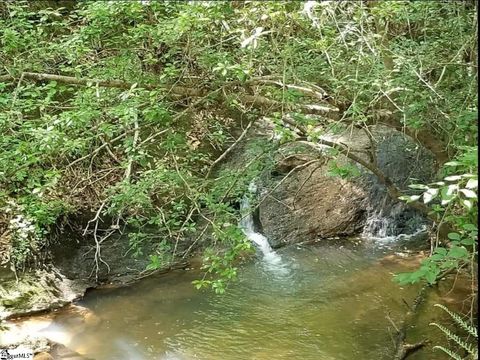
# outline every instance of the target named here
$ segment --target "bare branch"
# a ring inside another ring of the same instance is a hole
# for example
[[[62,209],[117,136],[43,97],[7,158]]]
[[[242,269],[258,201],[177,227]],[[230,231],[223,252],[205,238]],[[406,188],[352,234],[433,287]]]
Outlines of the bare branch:
[[[135,119],[134,124],[134,133],[132,147],[132,151],[135,151],[137,144],[139,136],[139,128],[138,121],[139,120]],[[129,160],[125,174],[125,179],[129,182],[133,165],[133,155],[131,155]]]
[[[258,78],[260,79],[253,79],[247,83],[251,84],[260,84],[273,85],[278,86],[284,88],[296,90],[304,94],[308,95],[321,101],[324,101],[328,96],[326,91],[319,87],[315,85],[315,89],[305,87],[297,85],[289,84],[284,84],[281,82],[276,80],[264,79]]]
[[[87,78],[79,78],[68,76],[44,73],[23,72],[20,77],[21,78],[29,79],[37,81],[41,81],[45,80],[50,81],[55,81],[68,84],[85,86],[96,85],[104,87],[116,88],[130,90],[135,83],[131,83],[118,80],[107,80]],[[146,84],[139,84],[137,86],[145,89],[152,90],[164,88],[169,90],[173,93],[177,95],[198,97],[203,95],[205,93],[199,89],[187,88],[189,87],[175,86],[171,87],[165,86]],[[15,80],[15,77],[11,75],[0,76],[0,82]]]
[[[258,108],[268,108],[269,110],[280,109],[282,108],[282,102],[277,101],[260,95],[240,95],[239,98],[242,102],[246,103]],[[339,116],[339,109],[337,108],[325,106],[314,104],[295,104],[294,107],[299,109],[302,113],[309,114],[315,114],[320,115],[327,116],[332,119],[337,119]]]

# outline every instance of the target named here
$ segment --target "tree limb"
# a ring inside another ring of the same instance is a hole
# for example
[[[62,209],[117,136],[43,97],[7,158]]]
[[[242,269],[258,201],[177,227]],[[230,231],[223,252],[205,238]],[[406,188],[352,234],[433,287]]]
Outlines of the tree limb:
[[[280,109],[282,108],[282,102],[278,101],[259,95],[245,95],[239,95],[239,99],[244,103],[249,104],[255,107],[260,108],[268,108],[269,110]],[[299,109],[302,113],[309,114],[313,114],[327,116],[328,114],[328,118],[335,120],[339,118],[339,109],[331,107],[315,104],[296,104],[295,108]]]
[[[399,330],[397,327],[397,336],[395,354],[393,358],[395,360],[402,360],[406,359],[409,355],[426,345],[426,340],[413,344],[405,343],[407,328],[411,326],[419,307],[423,302],[425,298],[428,287],[424,285],[420,290],[417,296],[414,300],[413,305],[409,309],[407,313]]]
[[[443,142],[433,136],[429,129],[420,129],[414,130],[410,129],[392,116],[384,117],[378,122],[402,132],[416,141],[433,153],[439,165],[442,165],[449,160],[449,155]],[[79,78],[68,76],[44,73],[24,72],[20,75],[20,79],[29,79],[37,81],[55,81],[68,84],[87,86],[91,84],[95,84],[99,86],[130,90],[135,83],[131,83],[118,80],[107,80],[87,78]],[[205,97],[209,93],[202,89],[179,86],[172,86],[148,84],[138,84],[137,87],[150,90],[161,89],[169,90],[173,95],[192,97]],[[339,108],[315,104],[296,104],[295,107],[305,114],[312,114],[321,115],[333,120],[337,120],[341,117]],[[240,94],[239,100],[254,107],[271,110],[282,109],[282,102],[278,101],[259,95],[254,95]],[[1,75],[0,82],[17,80],[15,76],[9,75]],[[253,81],[276,84],[279,85],[277,81],[265,79],[257,79]],[[321,95],[321,92],[302,87],[302,91],[314,94]],[[236,85],[238,83],[228,83],[213,92],[228,86]],[[293,85],[286,85],[292,87]]]
[[[29,79],[37,81],[55,81],[68,84],[85,86],[94,85],[105,87],[124,89],[126,90],[131,89],[135,83],[131,83],[118,80],[105,80],[90,78],[79,78],[68,76],[44,73],[24,72],[20,75],[20,78]],[[147,84],[138,84],[139,87],[149,90],[154,90],[164,88],[177,95],[198,97],[204,95],[204,91],[192,88],[179,86],[172,86],[170,89],[168,86]],[[0,78],[0,82],[11,81],[17,79],[11,75],[2,75]]]
[[[373,173],[386,188],[390,197],[398,201],[399,197],[404,194],[398,189],[390,178],[384,174],[380,168],[374,164],[365,160],[357,155],[346,145],[320,138],[315,144],[315,142],[300,140],[300,142],[309,146],[321,152],[322,150],[320,146],[323,145],[337,150],[344,155]],[[414,201],[406,204],[426,215],[430,219],[434,221],[438,220],[436,216],[430,213],[430,208],[424,204],[418,201]],[[283,121],[295,127],[302,135],[306,137],[308,133],[306,128],[298,124],[293,120],[284,116]]]

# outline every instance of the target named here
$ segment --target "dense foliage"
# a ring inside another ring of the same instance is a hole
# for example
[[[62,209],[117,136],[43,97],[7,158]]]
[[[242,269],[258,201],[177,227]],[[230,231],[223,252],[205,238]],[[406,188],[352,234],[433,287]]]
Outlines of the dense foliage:
[[[258,154],[241,173],[214,172],[217,158],[234,142],[233,131],[263,116],[274,125],[282,142],[291,141],[299,128],[310,142],[318,142],[324,133],[354,127],[368,129],[379,122],[405,133],[434,154],[439,167],[439,183],[413,186],[426,194],[405,194],[407,201],[428,204],[439,222],[450,223],[453,247],[432,249],[433,255],[416,275],[403,275],[406,282],[425,278],[432,283],[445,270],[472,263],[477,232],[476,225],[477,119],[477,42],[476,5],[471,2],[404,1],[386,2],[364,1],[347,2],[167,1],[98,1],[66,2],[64,8],[47,1],[9,1],[0,3],[1,74],[0,79],[0,223],[5,262],[10,260],[18,270],[33,264],[57,228],[67,225],[79,214],[89,214],[92,219],[85,233],[94,236],[96,244],[128,225],[132,255],[151,257],[150,270],[189,252],[180,243],[187,237],[206,246],[206,273],[221,275],[200,280],[198,286],[211,286],[221,293],[227,281],[236,276],[235,259],[251,247],[236,226],[239,216],[237,204],[250,180],[270,164],[265,148],[275,144],[259,144]],[[152,254],[142,254],[142,244],[153,241],[157,246]],[[336,168],[337,174],[349,173],[348,169]]]

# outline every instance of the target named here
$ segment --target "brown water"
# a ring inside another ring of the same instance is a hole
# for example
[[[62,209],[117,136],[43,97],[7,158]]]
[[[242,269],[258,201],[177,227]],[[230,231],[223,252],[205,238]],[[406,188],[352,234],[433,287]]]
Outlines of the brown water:
[[[386,254],[374,249],[320,246],[316,247],[290,247],[279,252],[282,258],[281,263],[269,264],[259,258],[243,266],[239,281],[231,285],[226,294],[221,296],[195,290],[190,282],[200,276],[197,271],[179,271],[157,277],[148,278],[132,287],[91,292],[78,304],[89,310],[82,314],[70,311],[58,312],[53,322],[48,321],[37,326],[35,331],[51,338],[92,359],[104,360],[137,359],[196,359],[221,360],[266,359],[358,360],[391,359],[394,346],[393,324],[399,325],[407,310],[404,301],[411,303],[419,291],[417,287],[403,288],[392,282],[392,273],[406,268],[406,264],[394,256],[378,261]],[[442,359],[440,355],[429,351],[427,355],[418,354],[415,359]],[[431,327],[419,332],[432,331]]]

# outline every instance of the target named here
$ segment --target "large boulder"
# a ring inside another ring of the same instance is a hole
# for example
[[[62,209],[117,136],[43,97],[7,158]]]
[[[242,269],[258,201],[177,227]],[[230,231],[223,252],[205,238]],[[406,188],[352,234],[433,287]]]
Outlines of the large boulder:
[[[264,195],[266,199],[259,205],[259,218],[263,232],[273,247],[277,247],[289,244],[321,238],[329,238],[339,236],[348,236],[358,233],[363,227],[365,219],[366,205],[365,201],[366,195],[365,191],[354,182],[328,175],[328,168],[326,164],[320,165],[313,163],[297,171],[292,173],[273,191]]]
[[[335,162],[341,167],[347,165],[351,168],[357,168],[359,176],[342,178],[330,174],[331,159],[325,146],[323,154],[293,143],[280,150],[274,171],[263,177],[264,192],[259,195],[261,202],[258,213],[258,226],[274,247],[300,242],[316,240],[320,238],[345,237],[361,233],[369,237],[397,236],[401,234],[416,234],[425,223],[425,218],[398,200],[390,198],[384,186],[377,177],[342,155],[335,156]],[[369,134],[360,129],[350,129],[343,133],[327,136],[328,140],[347,145],[352,153],[369,162],[376,161],[376,165],[399,189],[406,190],[413,176],[420,182],[428,182],[434,174],[433,157],[403,134],[387,127],[377,126],[371,128]],[[376,150],[374,155],[371,150],[374,146]]]

